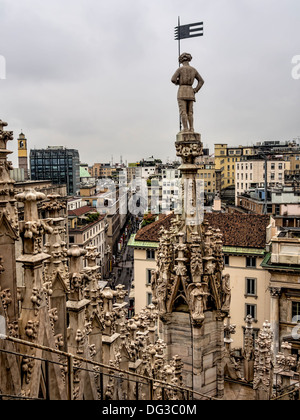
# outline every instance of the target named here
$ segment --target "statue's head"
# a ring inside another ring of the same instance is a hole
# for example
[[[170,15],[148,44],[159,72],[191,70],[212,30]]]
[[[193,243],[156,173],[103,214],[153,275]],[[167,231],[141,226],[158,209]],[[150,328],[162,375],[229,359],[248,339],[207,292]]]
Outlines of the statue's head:
[[[179,63],[181,64],[186,61],[190,62],[192,59],[192,58],[191,54],[187,53],[182,53],[179,57]]]

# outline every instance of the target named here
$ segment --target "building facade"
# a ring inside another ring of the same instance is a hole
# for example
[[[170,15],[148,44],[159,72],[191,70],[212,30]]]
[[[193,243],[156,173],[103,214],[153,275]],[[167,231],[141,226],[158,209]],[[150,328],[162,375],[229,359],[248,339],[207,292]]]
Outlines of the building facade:
[[[101,215],[93,208],[89,206],[85,206],[72,210],[68,211],[69,241],[70,246],[77,245],[82,248],[95,247],[96,253],[96,264],[101,267],[101,275],[105,276],[108,272],[109,267],[107,259],[107,237],[106,235],[108,227],[105,215]]]
[[[67,191],[68,195],[75,195],[79,189],[80,181],[80,160],[78,151],[74,149],[68,149],[61,146],[56,147],[48,146],[48,149],[30,149],[30,162],[31,180],[50,180],[55,184],[67,184]]]
[[[241,146],[237,147],[228,147],[228,144],[215,144],[215,169],[221,172],[221,190],[231,187],[235,187],[235,171],[237,162],[239,162],[243,159],[255,153],[252,147],[245,147]]]
[[[236,164],[235,190],[236,198],[236,205],[237,203],[237,196],[252,188],[263,188],[265,183],[265,160],[248,160],[247,161],[243,161]],[[284,177],[285,171],[290,169],[290,162],[286,160],[282,159],[272,159],[267,161],[267,184],[268,188],[269,188],[284,184]]]
[[[292,349],[292,353],[300,360],[300,330],[299,326],[300,318],[300,237],[299,228],[281,228],[278,232],[276,236],[272,238],[270,252],[266,255],[262,264],[263,268],[270,273],[270,283],[271,305],[270,320],[274,335],[273,338],[273,346],[275,354],[282,350],[283,343],[289,343]]]

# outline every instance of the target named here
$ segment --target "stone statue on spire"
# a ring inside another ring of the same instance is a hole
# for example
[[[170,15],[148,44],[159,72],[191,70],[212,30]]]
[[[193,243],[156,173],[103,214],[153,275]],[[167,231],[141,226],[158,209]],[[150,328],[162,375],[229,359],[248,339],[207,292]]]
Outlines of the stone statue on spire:
[[[204,81],[196,69],[192,67],[189,63],[192,59],[192,55],[188,53],[184,53],[179,56],[179,63],[183,65],[177,69],[171,80],[175,85],[179,85],[178,93],[177,97],[180,114],[180,117],[183,128],[183,131],[187,131],[194,132],[193,119],[193,104],[195,101],[195,94],[200,90],[204,83]],[[196,79],[198,82],[195,88],[193,88],[193,84]]]

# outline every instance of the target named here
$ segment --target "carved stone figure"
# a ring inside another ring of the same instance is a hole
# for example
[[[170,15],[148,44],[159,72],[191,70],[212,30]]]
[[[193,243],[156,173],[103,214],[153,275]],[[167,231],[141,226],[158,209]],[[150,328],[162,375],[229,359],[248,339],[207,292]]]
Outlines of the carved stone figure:
[[[196,325],[201,325],[204,319],[205,301],[205,299],[208,295],[209,294],[205,291],[204,286],[202,283],[194,283],[189,285],[188,289],[190,289],[189,297],[190,301],[191,313],[193,321]]]
[[[159,277],[156,286],[156,294],[158,309],[159,314],[162,315],[166,312],[166,300],[165,302],[166,296],[166,286],[162,279],[160,278]]]
[[[222,285],[221,283],[223,297],[222,302],[222,309],[226,311],[229,311],[230,307],[231,297],[230,278],[230,275],[228,274],[224,275],[226,276],[222,276]]]
[[[178,93],[177,97],[181,120],[183,127],[183,131],[194,131],[193,120],[193,104],[195,101],[195,95],[200,89],[204,83],[204,81],[196,69],[192,67],[189,63],[192,59],[191,55],[187,53],[182,53],[179,58],[179,63],[183,65],[177,69],[171,80],[175,85],[179,85]],[[198,83],[194,89],[193,84],[196,79]]]

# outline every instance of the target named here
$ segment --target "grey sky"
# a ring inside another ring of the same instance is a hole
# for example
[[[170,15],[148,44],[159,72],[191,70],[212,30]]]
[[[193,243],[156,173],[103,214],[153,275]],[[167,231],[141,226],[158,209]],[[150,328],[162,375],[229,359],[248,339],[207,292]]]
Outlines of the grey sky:
[[[290,140],[300,135],[300,81],[292,78],[292,57],[300,54],[300,4],[299,0],[97,0],[0,0],[0,55],[6,59],[6,80],[0,80],[0,118],[9,123],[8,129],[14,131],[15,140],[22,128],[28,139],[28,148],[43,148],[49,145],[61,145],[79,150],[81,161],[90,164],[107,161],[111,159],[131,162],[154,155],[164,160],[176,158],[174,143],[178,128],[177,89],[170,80],[178,65],[177,58],[178,44],[174,39],[174,30],[179,15],[183,25],[204,20],[204,37],[181,40],[181,51],[190,52],[193,57],[192,64],[206,81],[195,103],[195,130],[201,133],[204,145],[212,151],[214,143],[227,143],[231,145],[250,144],[263,140]],[[16,141],[8,146],[16,153],[12,156],[13,164],[17,163],[17,148]]]

